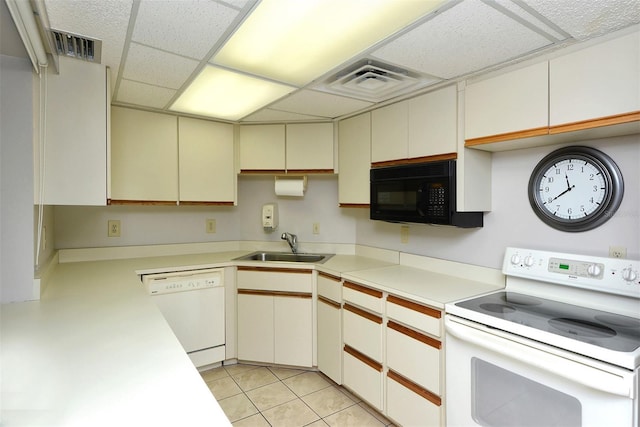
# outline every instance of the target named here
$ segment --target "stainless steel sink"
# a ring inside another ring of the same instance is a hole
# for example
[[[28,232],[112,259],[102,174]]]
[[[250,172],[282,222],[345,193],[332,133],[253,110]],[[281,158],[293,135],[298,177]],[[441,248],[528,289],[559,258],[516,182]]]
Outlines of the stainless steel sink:
[[[244,256],[236,258],[233,260],[246,261],[279,262],[313,263],[323,263],[333,256],[333,254],[318,254],[300,253],[278,252],[271,252],[257,251]]]

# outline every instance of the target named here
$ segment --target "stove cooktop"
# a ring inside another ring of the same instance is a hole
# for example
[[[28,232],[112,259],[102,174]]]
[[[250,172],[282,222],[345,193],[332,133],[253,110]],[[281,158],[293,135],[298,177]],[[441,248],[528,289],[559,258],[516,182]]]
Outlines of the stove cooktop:
[[[500,292],[457,303],[454,305],[479,313],[499,319],[535,329],[617,352],[633,352],[640,349],[640,319],[587,308],[527,295],[511,292]]]

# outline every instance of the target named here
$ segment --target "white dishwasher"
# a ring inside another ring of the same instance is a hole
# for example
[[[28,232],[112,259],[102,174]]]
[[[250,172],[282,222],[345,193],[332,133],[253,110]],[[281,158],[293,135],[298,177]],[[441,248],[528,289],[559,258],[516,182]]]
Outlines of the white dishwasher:
[[[147,291],[157,305],[178,339],[196,367],[204,366],[223,361],[225,357],[225,302],[224,269],[217,268],[142,275],[142,281]]]

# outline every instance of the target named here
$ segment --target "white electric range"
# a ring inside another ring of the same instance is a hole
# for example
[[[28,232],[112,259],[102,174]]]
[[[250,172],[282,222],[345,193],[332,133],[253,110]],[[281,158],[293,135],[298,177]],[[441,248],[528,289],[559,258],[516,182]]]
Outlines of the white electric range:
[[[446,395],[459,404],[453,406],[447,398],[447,425],[529,425],[598,426],[602,425],[637,426],[640,409],[639,391],[640,341],[640,262],[636,261],[514,248],[506,248],[502,272],[506,275],[506,290],[446,305]]]

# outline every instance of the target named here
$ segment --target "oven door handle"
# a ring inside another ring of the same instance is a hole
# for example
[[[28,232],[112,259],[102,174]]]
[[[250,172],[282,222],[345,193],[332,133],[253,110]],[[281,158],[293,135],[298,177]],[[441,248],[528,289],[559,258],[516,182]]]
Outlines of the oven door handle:
[[[464,325],[446,315],[445,322],[446,332],[463,341],[537,368],[555,375],[560,376],[572,382],[603,392],[631,398],[635,397],[631,376],[624,373],[616,374],[582,364],[515,341],[505,337],[485,332],[474,326]]]

